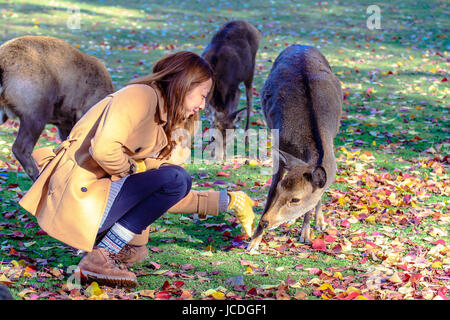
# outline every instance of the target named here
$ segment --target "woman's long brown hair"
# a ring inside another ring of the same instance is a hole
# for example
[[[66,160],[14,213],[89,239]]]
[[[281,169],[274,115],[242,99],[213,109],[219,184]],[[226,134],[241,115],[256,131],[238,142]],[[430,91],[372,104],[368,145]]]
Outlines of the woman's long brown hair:
[[[186,51],[181,51],[162,58],[155,63],[151,74],[130,81],[127,85],[134,84],[155,84],[162,93],[167,114],[167,123],[164,130],[168,139],[168,144],[160,153],[159,158],[163,159],[170,154],[176,143],[171,139],[173,130],[182,127],[188,130],[192,135],[194,132],[194,122],[200,118],[197,113],[185,120],[184,100],[188,92],[201,83],[210,79],[214,82],[213,71],[208,62],[198,55],[192,52]],[[213,90],[214,84],[210,91],[208,98],[209,99]],[[160,119],[156,121],[161,124]]]

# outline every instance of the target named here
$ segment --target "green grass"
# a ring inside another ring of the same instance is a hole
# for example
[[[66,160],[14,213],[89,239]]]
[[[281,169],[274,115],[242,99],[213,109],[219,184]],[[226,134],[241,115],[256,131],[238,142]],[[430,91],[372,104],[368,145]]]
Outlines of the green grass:
[[[429,252],[435,240],[444,239],[448,247],[449,235],[433,235],[430,228],[438,228],[448,232],[448,163],[442,160],[449,150],[448,82],[441,81],[449,78],[448,61],[449,41],[444,29],[448,23],[448,3],[440,1],[377,2],[381,9],[381,30],[366,29],[366,7],[374,3],[370,1],[319,2],[315,1],[222,1],[166,1],[162,3],[155,1],[61,1],[48,3],[33,1],[0,1],[0,42],[26,34],[54,36],[65,40],[82,50],[103,60],[111,74],[115,87],[119,89],[131,79],[149,73],[154,62],[168,53],[180,50],[190,50],[200,54],[221,24],[232,19],[244,19],[255,25],[263,35],[257,56],[254,87],[259,92],[277,55],[289,44],[304,44],[316,46],[325,56],[341,81],[345,97],[340,133],[335,140],[336,154],[339,158],[337,180],[325,198],[324,213],[332,228],[338,232],[336,243],[328,244],[329,250],[337,243],[343,244],[356,234],[365,231],[369,240],[386,239],[377,252],[381,255],[396,252],[389,244],[392,239],[377,232],[412,240],[416,245],[406,244],[402,259],[422,246]],[[364,290],[367,279],[365,273],[386,263],[367,254],[358,242],[352,243],[351,251],[334,255],[303,246],[282,249],[287,239],[297,244],[297,232],[301,227],[301,220],[288,227],[284,226],[266,236],[263,255],[248,255],[243,248],[233,246],[233,241],[241,232],[232,214],[223,213],[203,221],[192,220],[188,215],[168,214],[154,223],[148,246],[160,250],[150,254],[150,259],[133,267],[139,276],[140,285],[134,292],[147,289],[160,291],[165,281],[183,280],[184,288],[192,290],[194,299],[202,299],[201,293],[221,286],[246,299],[274,297],[279,284],[287,284],[291,297],[299,290],[305,291],[308,299],[319,299],[313,279],[319,278],[310,268],[326,271],[349,267],[341,271],[344,279],[333,282],[334,287],[344,291],[348,286],[358,284]],[[26,288],[34,287],[38,299],[49,299],[45,292],[52,292],[55,298],[70,294],[61,286],[70,275],[64,271],[81,260],[70,248],[48,236],[36,235],[39,225],[25,229],[26,224],[37,221],[17,205],[18,197],[29,189],[31,182],[24,174],[11,152],[11,147],[18,129],[18,121],[8,121],[0,130],[1,189],[0,244],[0,273],[16,283],[9,286],[15,297]],[[267,176],[260,173],[261,166],[242,165],[238,170],[230,170],[230,177],[216,177],[223,164],[188,165],[187,169],[194,178],[194,190],[208,189],[195,184],[223,180],[226,185],[213,185],[212,190],[244,190],[260,203],[255,209],[259,220],[268,191]],[[369,214],[378,217],[374,225],[361,218],[348,229],[341,226],[342,221],[350,218],[353,211],[361,210],[367,203],[368,193],[377,193],[383,189],[396,190],[398,198],[411,194],[418,207],[398,204],[398,209],[410,219],[402,225],[399,213],[388,211],[387,217],[380,196]],[[361,179],[376,178],[386,173],[392,175],[388,182],[399,183],[404,181],[400,174],[409,173],[416,179],[410,190],[397,190],[381,178],[372,184]],[[42,274],[32,273],[30,277],[10,275],[12,260],[23,261],[21,266],[34,265]],[[66,26],[72,12],[67,9],[72,5],[79,8],[81,15],[81,28],[73,31]],[[36,146],[56,145],[58,141],[53,128],[50,124]],[[346,151],[369,151],[375,158],[362,162],[357,156],[346,159]],[[254,98],[254,112],[251,121],[263,119],[260,98],[257,94]],[[245,286],[234,288],[226,282],[228,278],[242,275]],[[448,259],[431,255],[426,256],[429,261],[440,260],[444,267],[436,273],[448,271]],[[253,296],[248,295],[249,289],[263,287],[270,291]],[[363,294],[376,299],[389,298],[369,289]],[[257,265],[250,273],[241,260]],[[225,224],[219,232],[207,224]],[[170,270],[169,275],[150,274],[159,270]],[[414,272],[434,271],[429,265]],[[344,205],[337,204],[339,196],[347,199]],[[420,224],[414,225],[412,217],[420,217]],[[443,167],[443,173],[436,173],[435,165]],[[15,237],[12,231],[20,231],[24,237]],[[368,262],[357,262],[365,256],[371,257]],[[156,271],[150,261],[161,265]],[[227,230],[231,232],[230,238],[222,234]],[[245,94],[241,99],[241,106],[245,105]],[[203,114],[203,126],[209,126]],[[395,265],[389,264],[390,271],[395,271]],[[208,254],[208,245],[215,250]],[[182,269],[191,263],[194,268]],[[238,179],[247,185],[238,185]],[[323,237],[315,231],[314,237]],[[322,277],[319,281],[332,281]],[[198,175],[207,172],[208,177]],[[254,129],[263,128],[253,124]]]

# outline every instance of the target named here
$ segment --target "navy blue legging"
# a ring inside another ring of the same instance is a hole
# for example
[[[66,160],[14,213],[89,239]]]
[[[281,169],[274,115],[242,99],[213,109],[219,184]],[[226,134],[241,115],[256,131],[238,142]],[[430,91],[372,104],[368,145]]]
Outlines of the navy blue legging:
[[[173,165],[165,165],[157,169],[147,171],[131,175],[126,179],[113,203],[108,215],[98,233],[101,233],[111,228],[117,222],[132,232],[138,234],[142,233],[147,227],[188,194],[192,185],[192,179],[185,169],[179,166]]]

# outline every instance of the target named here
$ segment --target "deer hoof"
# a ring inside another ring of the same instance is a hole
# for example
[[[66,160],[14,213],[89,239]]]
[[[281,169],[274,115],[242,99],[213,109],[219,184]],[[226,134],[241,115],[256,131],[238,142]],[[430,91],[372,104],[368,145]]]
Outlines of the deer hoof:
[[[327,227],[327,224],[325,223],[323,223],[319,225],[314,225],[314,229],[317,231],[322,233],[323,231],[324,233]]]
[[[302,236],[299,237],[299,242],[304,244],[311,245],[311,243],[310,239]]]

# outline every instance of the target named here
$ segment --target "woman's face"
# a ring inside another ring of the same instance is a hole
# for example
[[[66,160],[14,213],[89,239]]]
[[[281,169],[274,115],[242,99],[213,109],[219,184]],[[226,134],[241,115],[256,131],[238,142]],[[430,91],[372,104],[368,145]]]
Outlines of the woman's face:
[[[188,92],[186,96],[184,101],[185,113],[185,117],[187,118],[201,110],[205,108],[206,103],[206,99],[212,86],[212,80],[210,79],[204,82],[203,82],[196,86]]]

